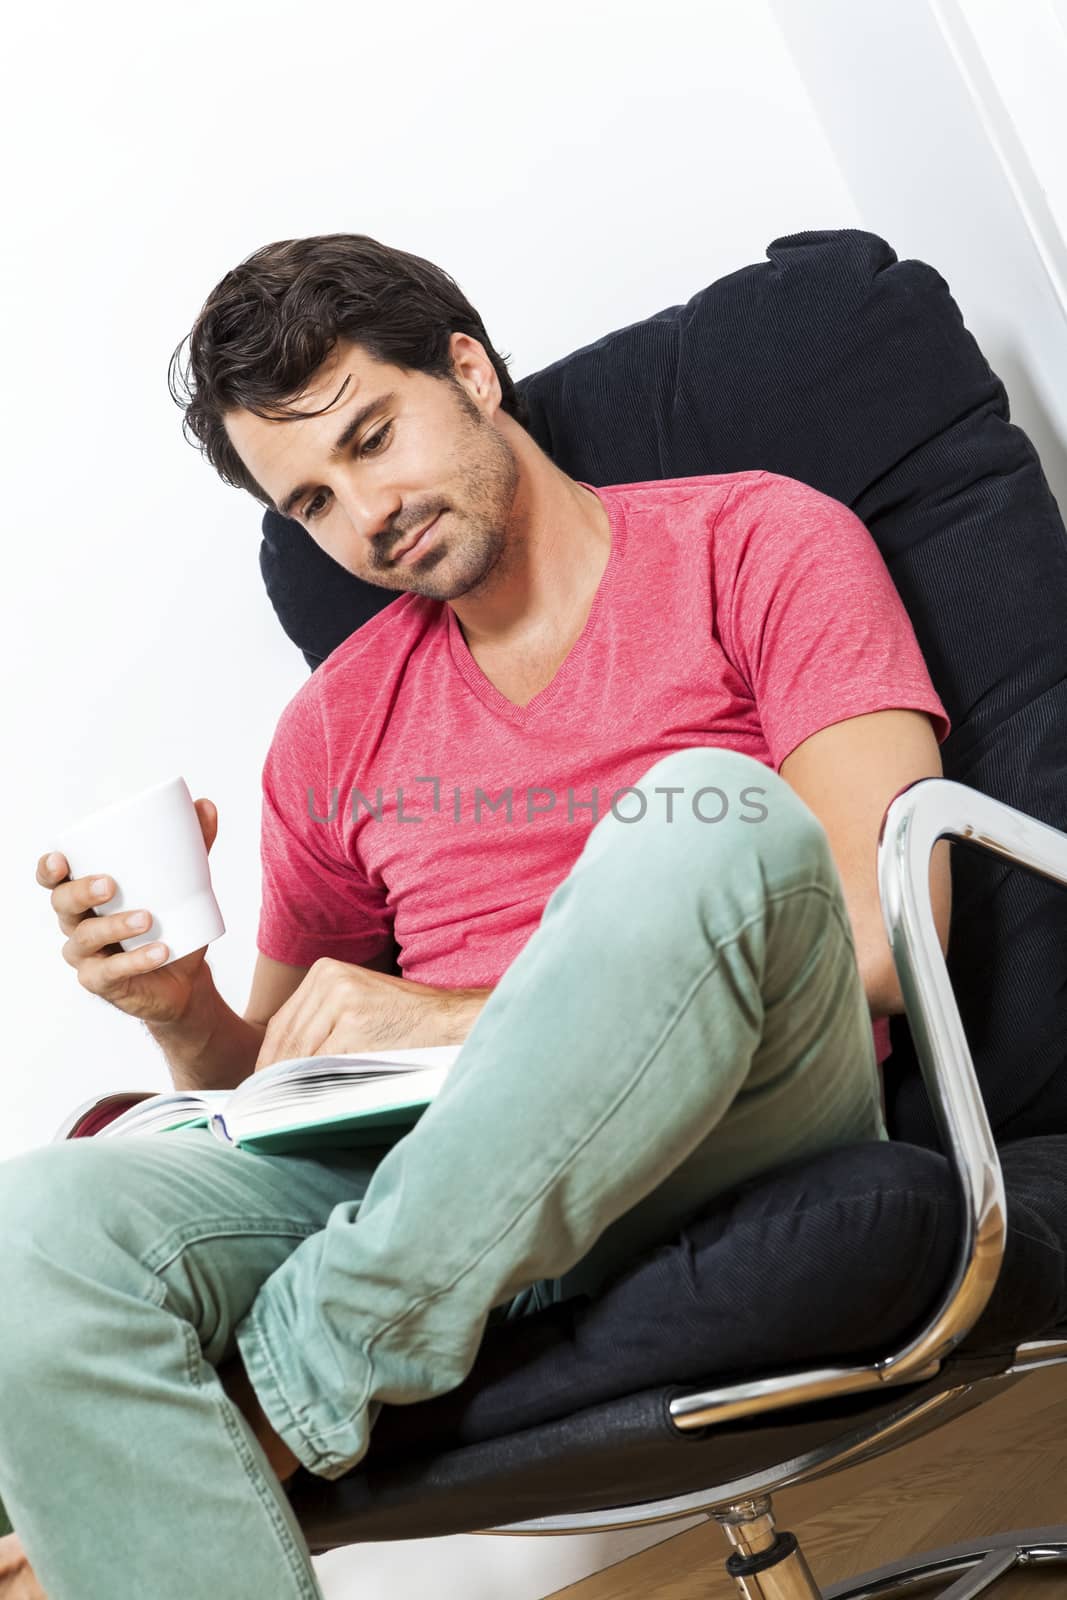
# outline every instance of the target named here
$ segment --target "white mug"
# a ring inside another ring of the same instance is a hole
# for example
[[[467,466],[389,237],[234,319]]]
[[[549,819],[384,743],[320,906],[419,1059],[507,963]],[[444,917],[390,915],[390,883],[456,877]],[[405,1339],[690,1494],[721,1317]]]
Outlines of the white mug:
[[[115,883],[115,894],[92,910],[101,916],[144,908],[154,918],[146,931],[118,940],[124,952],[160,941],[167,946],[167,957],[154,971],[212,942],[226,930],[211,884],[208,855],[195,805],[184,778],[179,775],[122,799],[60,830],[51,848],[64,853],[72,878],[108,875]]]

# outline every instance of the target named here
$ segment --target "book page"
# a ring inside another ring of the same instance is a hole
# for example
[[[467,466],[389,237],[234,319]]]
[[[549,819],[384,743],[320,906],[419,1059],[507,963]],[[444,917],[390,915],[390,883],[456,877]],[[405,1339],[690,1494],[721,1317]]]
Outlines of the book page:
[[[274,1063],[244,1080],[232,1093],[232,1110],[238,1114],[246,1107],[282,1104],[316,1086],[325,1089],[332,1083],[350,1083],[354,1080],[378,1080],[428,1068],[449,1068],[460,1054],[460,1045],[440,1045],[372,1052],[346,1053],[295,1058]]]
[[[206,1123],[211,1111],[221,1108],[231,1097],[231,1090],[202,1090],[198,1091],[178,1091],[154,1095],[134,1106],[100,1129],[94,1136],[98,1138],[144,1133],[157,1133],[198,1121]]]

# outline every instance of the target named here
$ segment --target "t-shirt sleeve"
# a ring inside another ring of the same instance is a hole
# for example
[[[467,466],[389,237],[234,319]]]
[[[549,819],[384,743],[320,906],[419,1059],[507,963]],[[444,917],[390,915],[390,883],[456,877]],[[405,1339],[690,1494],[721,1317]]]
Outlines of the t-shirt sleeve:
[[[851,717],[885,709],[916,709],[929,715],[939,745],[952,730],[949,716],[935,691],[909,617],[876,542],[860,518],[845,505],[796,480],[762,472],[735,487],[721,509],[712,534],[716,621],[722,647],[752,692],[775,772],[799,743],[824,727]]]
[[[262,892],[257,947],[264,955],[288,964],[307,967],[323,956],[357,964],[393,947],[392,917],[383,891],[370,884],[359,866],[346,859],[337,815],[329,821],[333,794],[328,782],[328,758],[321,714],[309,690],[303,690],[289,703],[282,715],[263,766],[260,852]]]

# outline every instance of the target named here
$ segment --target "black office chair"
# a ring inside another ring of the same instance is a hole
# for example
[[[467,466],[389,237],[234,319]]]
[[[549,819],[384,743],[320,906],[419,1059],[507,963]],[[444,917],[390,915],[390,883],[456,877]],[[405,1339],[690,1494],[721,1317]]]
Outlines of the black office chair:
[[[1037,460],[939,274],[864,231],[844,230],[779,238],[764,261],[710,285],[687,302],[609,335],[520,382],[531,434],[568,474],[596,484],[763,468],[797,477],[851,505],[871,529],[902,597],[954,729],[941,749],[945,778],[916,782],[888,806],[877,859],[883,910],[908,1012],[891,1020],[892,1055],[885,1067],[890,1142],[859,1144],[758,1177],[716,1202],[599,1294],[489,1327],[470,1377],[454,1392],[418,1406],[382,1408],[365,1461],[334,1482],[298,1470],[287,1489],[313,1553],[353,1543],[477,1531],[547,1533],[598,1530],[703,1513],[721,1524],[734,1548],[727,1565],[743,1596],[806,1600],[819,1594],[793,1536],[774,1527],[771,1492],[892,1449],[1067,1355],[1067,715],[1067,537]],[[362,584],[324,555],[297,524],[266,514],[260,566],[279,619],[312,668],[392,596]],[[826,1596],[888,1596],[942,1574],[953,1600],[978,1595],[1020,1559],[1067,1561],[1067,1527],[995,1535],[833,1587]],[[954,901],[948,963],[942,959],[928,898],[927,859],[938,837],[952,838]]]

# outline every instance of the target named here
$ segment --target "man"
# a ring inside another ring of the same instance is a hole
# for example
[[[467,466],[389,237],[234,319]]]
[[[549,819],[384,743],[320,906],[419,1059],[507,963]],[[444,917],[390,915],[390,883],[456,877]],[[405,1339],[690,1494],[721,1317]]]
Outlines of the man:
[[[91,916],[90,887],[38,863],[83,983],[148,1021],[179,1083],[230,1086],[249,1072],[291,1055],[464,1040],[451,1079],[414,1131],[391,1150],[238,1160],[202,1132],[34,1150],[0,1167],[8,1245],[0,1324],[4,1394],[0,1423],[0,1492],[20,1533],[6,1547],[11,1577],[61,1600],[114,1594],[117,1550],[128,1593],[312,1596],[320,1592],[282,1483],[300,1466],[333,1479],[361,1460],[378,1407],[447,1392],[467,1375],[490,1313],[518,1314],[557,1295],[590,1290],[744,1176],[839,1143],[883,1136],[877,1066],[900,995],[879,909],[875,871],[878,825],[894,793],[941,770],[937,746],[950,727],[878,549],[852,512],[801,484],[759,471],[600,488],[568,479],[529,437],[511,380],[474,310],[440,268],[362,236],[337,235],[266,246],[220,282],[192,329],[185,391],[187,427],[223,478],[295,520],[348,571],[397,592],[399,598],[337,648],[285,708],[263,769],[263,893],[253,994],[241,1019],[217,995],[202,951],[178,964],[184,997],[163,1016],[146,952],[117,953],[122,924]],[[931,863],[935,917],[946,945],[951,887],[945,843]],[[199,801],[206,841],[215,836],[214,807]]]

